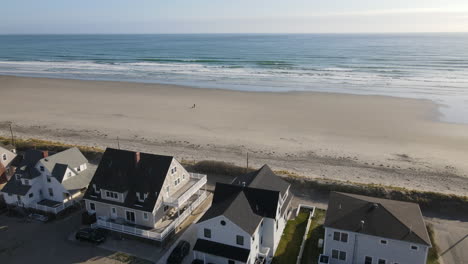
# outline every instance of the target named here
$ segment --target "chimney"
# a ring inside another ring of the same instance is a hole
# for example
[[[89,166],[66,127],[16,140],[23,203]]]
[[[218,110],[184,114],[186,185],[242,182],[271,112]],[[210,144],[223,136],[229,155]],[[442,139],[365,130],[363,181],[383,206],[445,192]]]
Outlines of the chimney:
[[[140,161],[140,152],[135,152],[135,165],[139,165],[138,164]]]
[[[45,158],[49,156],[49,154],[47,150],[44,150],[43,152],[42,150],[43,158]]]

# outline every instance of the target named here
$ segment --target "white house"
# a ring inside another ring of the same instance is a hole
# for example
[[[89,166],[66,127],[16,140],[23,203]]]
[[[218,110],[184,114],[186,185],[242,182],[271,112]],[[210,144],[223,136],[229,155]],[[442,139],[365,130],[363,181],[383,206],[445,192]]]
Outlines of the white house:
[[[175,230],[207,197],[204,187],[207,181],[206,175],[189,173],[174,157],[107,148],[96,171],[85,195],[86,207],[89,214],[96,214],[97,218],[96,226],[160,242]]]
[[[325,232],[323,257],[319,263],[342,264],[348,263],[379,264],[402,264],[406,263],[417,264],[425,264],[431,243],[420,209],[418,204],[344,193],[332,192],[330,196],[325,223]]]
[[[49,156],[49,151],[29,150],[25,152],[13,176],[4,187],[2,191],[7,204],[36,209],[53,213],[57,213],[72,204],[72,200],[77,197],[84,191],[90,180],[90,176],[87,170],[87,160],[77,148],[72,148]]]
[[[212,205],[197,223],[197,240],[193,250],[195,259],[201,260],[205,263],[227,264],[244,263],[270,263],[276,250],[285,226],[290,210],[290,203],[293,196],[289,191],[290,185],[273,173],[266,164],[259,170],[236,178],[232,184],[216,184]]]
[[[0,144],[0,184],[6,183],[9,179],[11,175],[14,171],[12,169],[10,165],[12,164],[16,157],[17,157],[15,148],[13,146],[5,145]]]

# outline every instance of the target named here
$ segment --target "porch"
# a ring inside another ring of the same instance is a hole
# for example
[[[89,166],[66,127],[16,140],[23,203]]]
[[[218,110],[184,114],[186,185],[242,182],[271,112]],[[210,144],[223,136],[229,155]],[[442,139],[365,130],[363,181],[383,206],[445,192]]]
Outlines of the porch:
[[[44,199],[36,203],[35,203],[25,206],[26,207],[37,210],[49,213],[57,214],[65,209],[69,207],[73,204],[73,201],[68,201],[64,203],[46,199]]]
[[[91,227],[98,227],[120,232],[156,241],[162,241],[184,221],[207,197],[207,192],[200,190],[189,198],[187,203],[178,214],[168,214],[162,219],[156,223],[154,228],[150,228],[129,223],[118,222],[118,220],[108,219],[98,219],[96,223],[91,225]]]
[[[190,180],[180,189],[170,197],[164,200],[164,205],[172,207],[178,208],[184,204],[195,194],[207,183],[207,175],[194,173],[189,173]]]

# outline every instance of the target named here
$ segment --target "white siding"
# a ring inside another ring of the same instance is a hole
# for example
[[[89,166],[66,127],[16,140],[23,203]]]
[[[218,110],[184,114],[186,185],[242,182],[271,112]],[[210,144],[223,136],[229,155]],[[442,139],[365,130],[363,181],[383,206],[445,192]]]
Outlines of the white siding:
[[[355,263],[363,263],[366,256],[373,257],[373,263],[377,263],[379,259],[385,259],[387,264],[400,263],[425,264],[428,251],[428,247],[420,244],[416,244],[403,241],[395,240],[346,231],[342,231],[330,228],[325,228],[325,233],[324,254],[330,256],[330,264]],[[348,233],[348,243],[333,240],[333,234],[335,231]],[[338,260],[331,258],[333,249],[346,252],[346,261]],[[412,250],[410,245],[417,245],[419,250]],[[380,240],[387,240],[387,244],[381,244]]]

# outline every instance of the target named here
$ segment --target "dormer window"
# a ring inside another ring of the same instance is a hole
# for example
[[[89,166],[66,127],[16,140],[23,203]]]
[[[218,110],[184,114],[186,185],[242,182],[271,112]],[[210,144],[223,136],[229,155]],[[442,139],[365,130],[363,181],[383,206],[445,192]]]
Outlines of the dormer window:
[[[29,180],[25,179],[24,182],[25,185],[29,185]]]
[[[106,191],[106,197],[109,198],[115,199],[119,199],[118,194],[117,192]]]
[[[45,170],[44,166],[40,166],[40,171],[42,172],[46,171]]]
[[[6,161],[7,160],[7,156],[8,155],[4,154],[2,156],[3,161]]]
[[[96,184],[93,184],[93,188],[95,193],[100,193],[100,192],[97,187]]]

